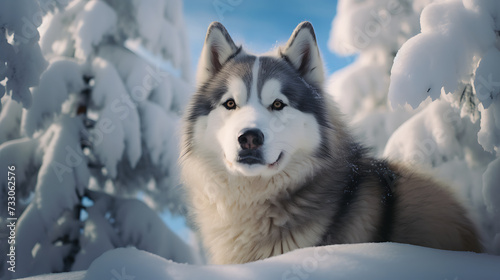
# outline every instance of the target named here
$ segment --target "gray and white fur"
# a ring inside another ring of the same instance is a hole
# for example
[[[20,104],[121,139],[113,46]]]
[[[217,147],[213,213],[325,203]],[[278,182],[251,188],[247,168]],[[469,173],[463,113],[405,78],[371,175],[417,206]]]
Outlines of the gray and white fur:
[[[476,230],[464,209],[449,190],[431,178],[399,164],[371,158],[366,149],[356,142],[345,127],[343,117],[330,97],[323,92],[324,70],[312,25],[308,22],[299,23],[286,45],[277,49],[272,53],[258,56],[249,54],[235,44],[222,24],[215,22],[209,26],[197,73],[198,86],[185,115],[184,121],[181,157],[182,177],[191,202],[193,218],[198,227],[213,264],[243,263],[266,258],[304,247],[333,244],[371,242],[397,242],[450,250],[481,251]]]

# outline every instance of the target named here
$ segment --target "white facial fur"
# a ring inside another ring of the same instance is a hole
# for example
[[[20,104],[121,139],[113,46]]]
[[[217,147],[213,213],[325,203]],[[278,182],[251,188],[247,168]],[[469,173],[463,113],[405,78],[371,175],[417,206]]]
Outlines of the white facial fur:
[[[257,58],[252,70],[253,78],[249,99],[246,86],[241,78],[233,77],[228,83],[228,91],[224,94],[218,107],[214,110],[203,120],[199,120],[196,129],[203,130],[194,134],[202,138],[197,140],[202,149],[208,150],[232,172],[247,176],[271,176],[285,169],[290,159],[300,153],[309,154],[313,153],[320,144],[320,136],[319,127],[313,115],[302,112],[290,106],[288,98],[281,92],[281,82],[276,79],[270,79],[265,82],[260,93],[261,99],[257,91],[257,77],[260,64]],[[250,165],[237,162],[239,149],[238,136],[242,130],[250,128],[260,129],[264,134],[264,143],[261,149],[266,164],[256,164]],[[278,98],[288,105],[280,111],[271,110],[270,106]],[[234,110],[228,110],[221,104],[233,97],[238,107]]]

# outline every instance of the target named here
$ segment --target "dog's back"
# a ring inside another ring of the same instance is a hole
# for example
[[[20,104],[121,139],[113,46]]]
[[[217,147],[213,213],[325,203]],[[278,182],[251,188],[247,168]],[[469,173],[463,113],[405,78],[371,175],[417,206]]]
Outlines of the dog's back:
[[[393,165],[393,169],[402,176],[395,192],[398,202],[398,207],[395,213],[393,236],[391,241],[418,245],[440,249],[465,251],[482,252],[482,247],[479,241],[479,237],[472,222],[468,217],[466,211],[455,198],[449,189],[427,176],[413,172],[404,166]]]

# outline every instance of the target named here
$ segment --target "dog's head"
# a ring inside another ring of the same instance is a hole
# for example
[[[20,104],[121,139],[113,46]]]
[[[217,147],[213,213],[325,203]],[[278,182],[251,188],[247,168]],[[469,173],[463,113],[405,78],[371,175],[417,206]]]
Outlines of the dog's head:
[[[210,156],[213,163],[225,165],[228,170],[246,176],[271,176],[285,169],[288,163],[302,155],[312,156],[321,152],[323,127],[327,126],[325,102],[321,89],[324,78],[324,71],[313,28],[309,22],[304,22],[298,25],[286,45],[277,49],[275,54],[258,56],[248,54],[235,44],[222,24],[215,22],[208,29],[197,72],[198,88],[193,98],[186,115],[186,134],[184,142],[184,152],[192,152],[194,156]]]

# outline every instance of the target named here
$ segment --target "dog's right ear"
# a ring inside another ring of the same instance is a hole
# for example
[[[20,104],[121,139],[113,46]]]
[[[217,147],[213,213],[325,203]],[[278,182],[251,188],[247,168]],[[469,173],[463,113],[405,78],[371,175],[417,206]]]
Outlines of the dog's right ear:
[[[324,75],[324,69],[323,64],[317,43],[316,38],[312,24],[309,22],[302,22],[297,26],[285,47],[279,49],[279,52],[282,58],[289,62],[307,82],[317,87],[321,88],[325,78]]]
[[[236,46],[224,26],[218,22],[212,22],[208,28],[204,44],[198,65],[197,74],[197,83],[202,84],[206,82],[216,73],[221,69],[223,64],[238,53],[241,48]]]

